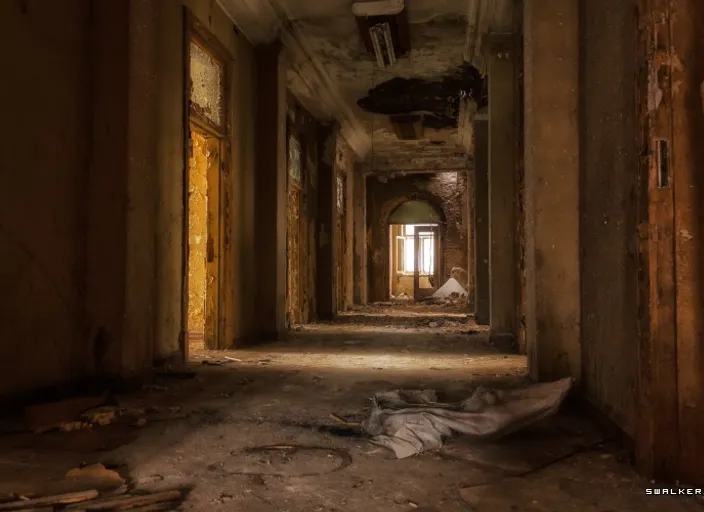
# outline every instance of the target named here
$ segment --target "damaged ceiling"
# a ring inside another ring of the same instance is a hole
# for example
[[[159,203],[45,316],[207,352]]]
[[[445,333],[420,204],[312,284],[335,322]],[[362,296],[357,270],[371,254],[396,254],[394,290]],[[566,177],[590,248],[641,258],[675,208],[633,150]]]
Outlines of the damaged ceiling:
[[[287,78],[289,87],[303,105],[317,117],[336,118],[341,122],[343,134],[352,148],[368,162],[382,161],[390,168],[417,157],[432,159],[438,166],[444,159],[465,156],[471,146],[471,123],[462,109],[482,108],[487,102],[479,47],[482,35],[488,32],[510,32],[514,26],[513,0],[405,0],[390,0],[359,6],[348,0],[218,0],[241,29],[254,43],[267,42],[280,35],[287,50]],[[379,23],[387,23],[386,38],[370,36],[370,28]],[[381,42],[380,51],[374,52],[373,41]]]

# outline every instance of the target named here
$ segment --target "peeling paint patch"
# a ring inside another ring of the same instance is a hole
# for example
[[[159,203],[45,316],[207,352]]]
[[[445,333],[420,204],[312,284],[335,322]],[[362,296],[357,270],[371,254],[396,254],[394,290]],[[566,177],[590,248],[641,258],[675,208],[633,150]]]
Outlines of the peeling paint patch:
[[[692,241],[694,238],[694,237],[689,231],[685,229],[681,229],[680,231],[680,235],[684,240],[688,241]]]
[[[648,83],[648,111],[653,112],[659,108],[663,98],[663,91],[660,89],[658,81],[658,71],[656,67],[652,67],[649,74]]]

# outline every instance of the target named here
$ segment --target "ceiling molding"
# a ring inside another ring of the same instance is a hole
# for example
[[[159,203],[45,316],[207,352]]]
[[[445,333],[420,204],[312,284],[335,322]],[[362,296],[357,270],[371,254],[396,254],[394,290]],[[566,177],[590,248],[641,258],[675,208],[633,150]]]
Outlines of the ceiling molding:
[[[322,64],[311,49],[295,23],[286,20],[281,26],[280,37],[283,45],[290,53],[292,69],[312,94],[305,97],[299,97],[295,90],[291,91],[308,110],[324,111],[327,117],[334,117],[339,123],[341,128],[340,135],[344,138],[358,158],[363,159],[371,149],[371,138],[350,104],[342,97],[337,86],[332,80]]]
[[[308,44],[304,35],[288,17],[282,7],[274,0],[216,0],[233,22],[249,40],[254,45],[273,42],[279,37],[288,55],[286,61],[288,67],[287,71],[294,74],[296,79],[288,83],[290,90],[305,108],[315,117],[324,121],[335,119],[341,127],[340,134],[359,159],[363,159],[371,149],[371,139],[353,108],[342,96],[337,86]]]
[[[278,36],[280,19],[276,9],[269,0],[215,0],[218,4],[228,16],[242,34],[254,45],[270,43],[276,40]]]

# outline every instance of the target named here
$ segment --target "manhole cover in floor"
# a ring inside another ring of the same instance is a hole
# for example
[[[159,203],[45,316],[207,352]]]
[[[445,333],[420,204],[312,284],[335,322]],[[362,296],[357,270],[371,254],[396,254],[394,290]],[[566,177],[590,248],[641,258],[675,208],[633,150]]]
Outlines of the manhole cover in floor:
[[[224,463],[222,470],[230,474],[245,474],[279,476],[314,476],[333,472],[344,468],[351,464],[351,458],[347,452],[343,450],[322,447],[283,445],[276,445],[251,448],[241,452],[232,452],[232,458]]]

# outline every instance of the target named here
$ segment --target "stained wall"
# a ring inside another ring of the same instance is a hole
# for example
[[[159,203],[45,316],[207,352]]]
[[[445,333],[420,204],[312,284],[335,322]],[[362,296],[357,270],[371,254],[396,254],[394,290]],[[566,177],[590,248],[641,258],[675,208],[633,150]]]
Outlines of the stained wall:
[[[287,293],[287,308],[290,324],[307,323],[316,318],[316,276],[317,234],[318,184],[318,142],[317,137],[318,123],[307,111],[300,106],[295,98],[290,96],[288,100],[288,144],[292,135],[298,143],[300,176],[297,180],[291,174],[291,159],[295,158],[289,150],[288,159],[289,173],[287,177],[288,200],[287,207],[288,214],[287,239],[288,260],[287,273],[288,288]]]
[[[69,0],[61,3],[46,0],[30,3],[0,2],[0,18],[4,20],[3,40],[6,50],[3,65],[5,79],[0,86],[5,102],[4,110],[7,121],[0,126],[0,180],[0,342],[2,349],[0,360],[0,399],[11,394],[90,373],[93,363],[84,330],[86,205],[85,198],[91,154],[87,143],[91,129],[89,86],[90,82],[88,45],[90,38],[88,22],[90,2],[86,0]]]
[[[0,315],[3,356],[0,360],[0,402],[46,387],[54,388],[92,377],[124,377],[143,374],[161,359],[179,359],[183,321],[183,228],[184,117],[184,4],[210,30],[230,55],[229,70],[232,78],[229,147],[225,200],[232,206],[225,210],[229,221],[223,251],[230,266],[224,278],[223,307],[227,324],[223,326],[222,345],[230,345],[253,334],[250,294],[255,286],[254,255],[251,250],[255,232],[253,196],[255,169],[254,133],[255,65],[253,48],[213,1],[69,0],[62,2],[40,0],[31,2],[5,2],[0,5],[0,17],[8,23],[3,35],[5,43],[18,51],[8,52],[5,69],[13,79],[1,82],[11,123],[3,124],[0,171],[4,184],[0,191],[0,286]]]
[[[636,188],[638,173],[636,114],[637,38],[636,1],[610,2],[606,0],[593,0],[581,4],[580,137],[581,172],[580,191],[581,309],[581,331],[583,386],[589,399],[627,432],[633,434],[635,420],[635,390],[638,365]]]

